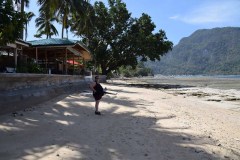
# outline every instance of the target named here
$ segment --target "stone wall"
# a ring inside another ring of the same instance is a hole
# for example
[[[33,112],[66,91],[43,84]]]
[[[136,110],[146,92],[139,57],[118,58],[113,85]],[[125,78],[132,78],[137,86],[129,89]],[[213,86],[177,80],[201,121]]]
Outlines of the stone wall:
[[[47,100],[49,100],[62,94],[74,92],[79,92],[83,90],[88,89],[89,84],[89,80],[86,80],[85,77],[77,75],[71,76],[73,75],[64,75],[42,74],[33,74],[11,73],[0,73],[0,114],[10,113],[18,110],[22,110],[36,104],[41,103]]]

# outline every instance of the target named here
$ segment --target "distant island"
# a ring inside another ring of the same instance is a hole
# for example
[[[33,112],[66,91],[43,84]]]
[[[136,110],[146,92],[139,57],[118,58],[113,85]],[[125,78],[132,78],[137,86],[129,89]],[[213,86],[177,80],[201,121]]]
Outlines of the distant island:
[[[201,74],[206,75],[236,75],[240,74],[240,27],[225,27],[223,28],[205,29],[197,30],[191,35],[180,40],[179,44],[174,46],[173,50],[166,55],[161,57],[161,61],[151,62],[147,62],[146,66],[152,69],[154,74],[173,75],[197,75]]]

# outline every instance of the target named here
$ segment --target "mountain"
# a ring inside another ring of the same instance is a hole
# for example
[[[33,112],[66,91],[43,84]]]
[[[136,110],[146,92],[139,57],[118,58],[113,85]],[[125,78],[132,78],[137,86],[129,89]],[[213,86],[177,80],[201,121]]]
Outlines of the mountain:
[[[155,74],[174,75],[185,75],[192,74],[190,75],[203,74],[213,75],[218,74],[226,75],[233,74],[240,74],[240,27],[225,27],[223,28],[205,29],[197,30],[191,35],[180,40],[179,44],[176,45],[171,52],[167,53],[165,56],[161,57],[161,61],[156,62],[147,62],[146,66],[151,68]]]

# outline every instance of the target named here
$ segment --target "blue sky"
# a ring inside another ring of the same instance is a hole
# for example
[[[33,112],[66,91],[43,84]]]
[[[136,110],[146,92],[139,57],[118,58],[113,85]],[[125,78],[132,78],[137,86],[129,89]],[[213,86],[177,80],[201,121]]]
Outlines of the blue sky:
[[[168,39],[174,43],[175,46],[183,37],[190,36],[193,32],[199,29],[208,29],[218,27],[240,27],[240,14],[239,10],[240,6],[240,0],[122,0],[126,5],[128,10],[132,13],[132,17],[138,18],[144,13],[148,14],[152,19],[156,26],[155,32],[162,29],[166,32]],[[36,32],[35,24],[35,20],[38,16],[38,7],[36,4],[36,0],[30,0],[30,7],[26,10],[34,12],[36,16],[33,19],[30,23],[28,27],[28,36],[27,40],[34,40],[37,39],[33,36]],[[59,34],[58,38],[62,37],[61,36],[61,28],[58,24],[57,27]],[[70,33],[68,39],[78,39],[77,37],[73,37],[73,34]],[[107,0],[103,0],[107,7]],[[91,4],[95,2],[95,0],[91,0]]]

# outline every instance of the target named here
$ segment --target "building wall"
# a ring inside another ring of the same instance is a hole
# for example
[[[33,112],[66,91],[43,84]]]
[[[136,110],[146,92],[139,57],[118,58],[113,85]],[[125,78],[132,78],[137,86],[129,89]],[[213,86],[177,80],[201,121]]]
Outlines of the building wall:
[[[82,76],[78,75],[64,75],[42,74],[33,74],[11,73],[0,73],[0,114],[4,114],[14,112],[18,110],[22,110],[42,102],[49,100],[62,94],[65,94],[73,92],[79,92],[88,88],[90,82]]]

